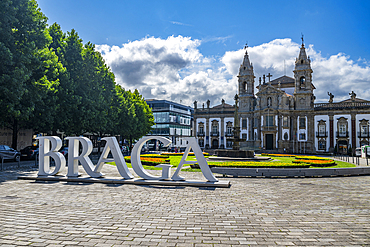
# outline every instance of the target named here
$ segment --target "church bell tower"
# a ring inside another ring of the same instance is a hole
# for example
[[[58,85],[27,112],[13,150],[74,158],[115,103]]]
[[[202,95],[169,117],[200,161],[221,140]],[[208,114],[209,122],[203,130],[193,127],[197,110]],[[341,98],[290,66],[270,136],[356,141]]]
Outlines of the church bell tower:
[[[312,74],[313,72],[311,68],[311,59],[307,56],[303,40],[303,35],[302,37],[302,43],[299,55],[295,62],[294,76],[295,80],[295,89],[294,93],[295,101],[295,109],[303,110],[311,108],[314,99],[313,92],[314,88],[312,82]]]
[[[240,66],[238,77],[238,83],[240,102],[244,104],[240,104],[241,111],[244,112],[249,111],[253,111],[255,97],[254,96],[254,78],[255,78],[253,70],[253,66],[250,62],[248,53],[247,52],[247,46],[245,46],[245,50],[246,50],[244,57],[243,62]]]

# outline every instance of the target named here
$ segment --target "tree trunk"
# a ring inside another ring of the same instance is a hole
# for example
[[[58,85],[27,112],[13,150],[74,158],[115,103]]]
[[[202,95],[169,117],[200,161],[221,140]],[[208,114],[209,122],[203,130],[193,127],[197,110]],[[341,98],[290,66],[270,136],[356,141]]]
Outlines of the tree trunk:
[[[99,140],[98,143],[98,152],[99,156],[101,153],[100,149],[101,151],[101,145],[102,133],[99,133],[100,142]]]
[[[129,150],[131,154],[132,148],[132,137],[130,134],[129,141]]]
[[[17,150],[18,133],[18,121],[16,120],[14,120],[12,128],[13,131],[12,136],[12,148],[16,150]]]

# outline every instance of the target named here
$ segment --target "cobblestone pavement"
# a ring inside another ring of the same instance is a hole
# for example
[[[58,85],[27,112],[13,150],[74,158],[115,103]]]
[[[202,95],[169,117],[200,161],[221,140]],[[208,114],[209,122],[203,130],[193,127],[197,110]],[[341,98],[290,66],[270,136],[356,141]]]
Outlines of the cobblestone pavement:
[[[33,174],[34,170],[0,171],[0,246],[20,246],[24,245],[37,246],[232,246],[236,245],[265,246],[370,246],[370,176],[321,178],[307,178],[285,179],[219,178],[231,181],[232,186],[227,188],[165,187],[129,185],[86,184],[56,182],[39,182],[15,179],[18,175]],[[119,177],[114,166],[104,166],[103,171],[109,177]],[[202,179],[201,173],[181,173],[188,179]]]

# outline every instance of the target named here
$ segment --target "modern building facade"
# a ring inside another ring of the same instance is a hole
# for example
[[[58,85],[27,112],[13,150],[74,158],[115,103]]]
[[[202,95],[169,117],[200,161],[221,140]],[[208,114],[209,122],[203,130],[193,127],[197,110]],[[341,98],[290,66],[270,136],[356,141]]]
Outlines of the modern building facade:
[[[152,126],[152,132],[148,135],[152,135],[163,136],[169,138],[172,142],[171,147],[186,147],[186,143],[183,137],[188,137],[192,136],[192,120],[193,108],[188,106],[165,100],[148,99],[146,101],[149,106],[152,110],[156,125]]]
[[[284,76],[271,80],[272,75],[263,76],[259,81],[256,94],[254,93],[255,85],[255,78],[252,64],[246,51],[243,61],[239,69],[238,80],[238,92],[240,103],[238,107],[238,114],[241,129],[240,138],[245,139],[240,144],[241,149],[268,150],[279,152],[301,153],[342,152],[354,151],[355,147],[369,144],[370,101],[357,98],[352,90],[350,99],[339,102],[333,102],[334,96],[329,92],[329,103],[315,103],[314,89],[316,89],[313,83],[311,61],[307,55],[303,42],[299,53],[296,59],[292,77]],[[225,133],[233,127],[233,107],[223,103],[224,107],[218,105],[210,109],[208,101],[206,109],[197,109],[197,102],[194,102],[194,116],[195,122],[194,131],[197,135],[200,146],[206,148],[231,148],[232,143],[228,142]],[[220,134],[216,137],[213,130],[214,126],[218,126],[217,130]],[[229,109],[224,112],[220,111],[216,113],[216,109]],[[197,134],[204,130],[204,136]]]

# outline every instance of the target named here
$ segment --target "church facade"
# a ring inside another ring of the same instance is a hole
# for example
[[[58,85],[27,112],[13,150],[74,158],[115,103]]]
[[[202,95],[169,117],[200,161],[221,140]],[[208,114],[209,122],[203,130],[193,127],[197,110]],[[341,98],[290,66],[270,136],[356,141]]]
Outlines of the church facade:
[[[243,61],[239,68],[238,81],[238,94],[239,98],[238,115],[241,142],[239,148],[247,150],[269,150],[277,152],[302,153],[338,152],[343,153],[354,151],[356,147],[369,144],[370,138],[369,132],[370,118],[370,101],[356,98],[356,94],[352,91],[350,99],[339,102],[333,102],[334,95],[328,93],[330,98],[328,103],[315,103],[314,86],[312,78],[313,71],[311,67],[311,62],[303,43],[295,62],[294,77],[283,76],[272,80],[270,74],[259,79],[255,94],[255,78],[252,64],[246,51]],[[235,106],[228,105],[224,102],[211,108],[209,100],[206,107],[198,108],[194,101],[194,132],[198,140],[199,145],[204,148],[231,148],[232,144]]]

